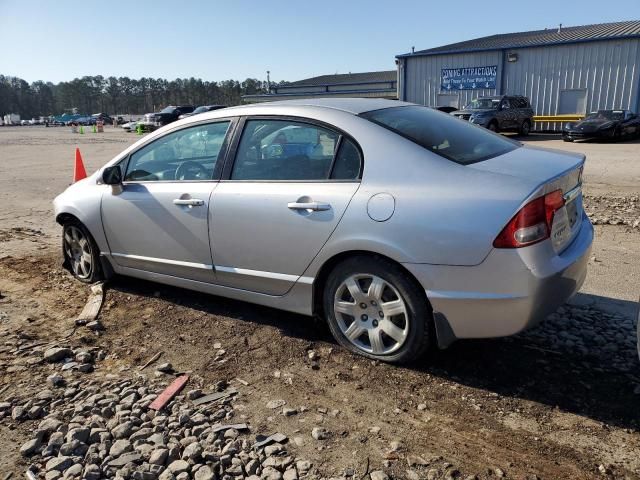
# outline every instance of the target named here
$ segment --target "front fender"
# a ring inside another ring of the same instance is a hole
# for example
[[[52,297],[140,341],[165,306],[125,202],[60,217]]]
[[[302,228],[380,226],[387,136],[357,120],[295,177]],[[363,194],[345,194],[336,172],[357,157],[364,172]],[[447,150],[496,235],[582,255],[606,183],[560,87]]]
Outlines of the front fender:
[[[109,253],[108,243],[103,229],[101,217],[101,199],[105,189],[112,187],[105,185],[97,185],[95,180],[92,176],[85,179],[72,185],[66,190],[55,198],[53,203],[56,222],[60,223],[61,218],[66,214],[76,217],[90,232],[99,248],[101,253]]]

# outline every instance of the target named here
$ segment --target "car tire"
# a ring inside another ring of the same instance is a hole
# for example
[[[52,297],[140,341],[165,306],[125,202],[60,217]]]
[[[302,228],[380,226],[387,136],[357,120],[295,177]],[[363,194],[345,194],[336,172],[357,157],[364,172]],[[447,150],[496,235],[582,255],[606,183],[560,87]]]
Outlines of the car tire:
[[[493,132],[498,133],[499,131],[498,123],[496,121],[492,121],[488,124],[487,129]]]
[[[65,265],[74,277],[84,283],[94,283],[104,278],[100,262],[99,250],[95,241],[89,232],[83,224],[76,220],[70,220],[63,224],[63,231],[62,240]]]
[[[573,140],[572,139],[567,137],[564,137],[562,138],[564,142],[573,142]]]
[[[329,275],[324,289],[323,302],[324,311],[330,330],[339,344],[354,353],[376,360],[392,363],[408,363],[416,360],[426,353],[434,337],[432,313],[424,292],[410,275],[395,263],[382,257],[358,256],[352,257],[337,265]]]
[[[528,136],[530,132],[531,128],[531,122],[528,120],[524,120],[521,125],[519,129],[519,134],[522,136]]]
[[[614,131],[612,139],[615,142],[621,141],[622,139],[622,133],[620,129],[616,128]]]

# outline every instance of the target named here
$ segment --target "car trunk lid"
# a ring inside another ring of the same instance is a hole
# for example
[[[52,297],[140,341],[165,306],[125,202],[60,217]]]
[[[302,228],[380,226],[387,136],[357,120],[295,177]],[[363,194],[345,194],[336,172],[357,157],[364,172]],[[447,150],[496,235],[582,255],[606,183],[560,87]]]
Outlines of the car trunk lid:
[[[561,189],[566,204],[555,213],[550,238],[555,251],[559,253],[567,247],[579,232],[582,222],[583,211],[581,185],[585,155],[527,146],[523,146],[508,153],[485,161],[469,165],[470,168],[508,176],[515,177],[529,184],[531,193],[524,201]]]

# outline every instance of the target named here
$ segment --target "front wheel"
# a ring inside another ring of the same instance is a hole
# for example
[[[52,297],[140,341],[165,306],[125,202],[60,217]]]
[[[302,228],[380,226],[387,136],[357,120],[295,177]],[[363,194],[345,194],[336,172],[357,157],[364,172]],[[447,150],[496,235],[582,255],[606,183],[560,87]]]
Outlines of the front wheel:
[[[83,224],[77,221],[70,221],[63,225],[63,252],[65,263],[75,278],[85,283],[93,283],[103,279],[99,258],[99,251],[97,246],[91,235]]]
[[[530,132],[531,128],[531,124],[529,120],[524,120],[526,121],[523,121],[519,129],[519,134],[523,136],[528,136]]]
[[[493,121],[491,122],[490,122],[487,128],[491,131],[497,133],[499,129],[498,128],[498,123],[494,121]]]
[[[407,363],[415,360],[424,354],[430,345],[432,336],[432,318],[425,295],[412,278],[398,266],[389,260],[378,257],[353,257],[340,264],[331,272],[324,293],[323,305],[330,329],[338,342],[350,351],[373,359],[394,363]]]

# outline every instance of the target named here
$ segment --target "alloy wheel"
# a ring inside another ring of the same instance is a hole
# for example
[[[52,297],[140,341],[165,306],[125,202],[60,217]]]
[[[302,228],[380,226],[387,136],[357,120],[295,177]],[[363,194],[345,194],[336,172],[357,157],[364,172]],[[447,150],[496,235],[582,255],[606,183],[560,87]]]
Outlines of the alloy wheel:
[[[64,250],[72,270],[77,277],[83,279],[90,277],[93,269],[93,258],[90,241],[80,228],[74,225],[70,225],[65,228],[64,235]]]
[[[400,349],[407,339],[409,332],[409,314],[405,302],[398,291],[392,284],[377,276],[369,274],[357,274],[349,276],[338,288],[334,298],[334,314],[340,331],[349,342],[362,351],[375,355],[385,355],[390,354]]]

